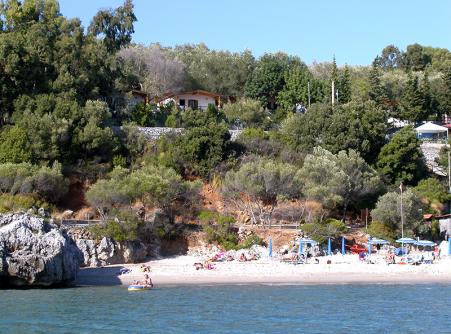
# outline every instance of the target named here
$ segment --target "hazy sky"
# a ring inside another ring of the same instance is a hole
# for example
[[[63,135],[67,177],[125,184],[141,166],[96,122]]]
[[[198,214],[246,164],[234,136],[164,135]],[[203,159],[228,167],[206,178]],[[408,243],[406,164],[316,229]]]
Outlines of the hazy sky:
[[[179,44],[204,42],[210,49],[225,49],[233,51],[241,51],[247,48],[251,50],[256,57],[266,52],[283,51],[290,54],[297,55],[308,64],[314,61],[330,61],[335,53],[338,64],[365,65],[369,64],[385,45],[394,44],[403,50],[407,45],[417,42],[421,44],[451,49],[451,1],[444,0],[295,0],[134,0],[137,21],[133,41],[146,44],[158,42],[166,46],[173,46]],[[68,17],[80,17],[86,27],[99,8],[117,7],[122,4],[123,0],[60,0],[61,12]]]

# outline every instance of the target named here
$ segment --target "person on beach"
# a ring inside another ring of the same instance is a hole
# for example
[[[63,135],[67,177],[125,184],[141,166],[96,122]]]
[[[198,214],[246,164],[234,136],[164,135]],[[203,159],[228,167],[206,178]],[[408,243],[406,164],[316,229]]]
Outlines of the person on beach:
[[[148,286],[150,286],[151,288],[153,287],[153,283],[149,275],[147,273],[144,278],[143,285]]]
[[[153,288],[153,283],[149,275],[147,274],[145,274],[144,279],[143,281],[139,281],[135,280],[133,283],[134,285],[138,285],[149,286],[152,288]]]

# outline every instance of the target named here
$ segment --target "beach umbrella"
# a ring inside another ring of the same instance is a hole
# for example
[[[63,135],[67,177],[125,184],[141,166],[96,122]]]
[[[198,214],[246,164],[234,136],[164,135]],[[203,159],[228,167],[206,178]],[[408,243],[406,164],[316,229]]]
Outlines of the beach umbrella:
[[[273,254],[272,249],[273,245],[272,238],[270,238],[269,241],[269,257],[272,257]]]
[[[372,238],[371,240],[371,244],[379,244],[381,245],[388,244],[390,243],[386,240],[377,238]]]
[[[397,243],[406,244],[415,244],[417,241],[411,238],[404,237],[406,238],[401,238],[396,240]]]
[[[312,239],[301,238],[300,240],[299,238],[299,242],[303,244],[307,244],[316,245],[317,243],[318,242]]]
[[[342,237],[342,254],[344,257],[345,253],[345,239],[346,238]]]
[[[299,240],[299,255],[301,255],[303,251],[303,245],[302,247],[303,242],[302,244],[301,240]]]
[[[368,242],[368,255],[371,255],[371,239],[369,239]]]
[[[330,257],[331,253],[331,240],[332,239],[328,238],[328,254]]]
[[[417,241],[416,241],[415,245],[420,246],[431,246],[431,247],[436,245],[437,244],[431,241],[425,240],[419,240]]]

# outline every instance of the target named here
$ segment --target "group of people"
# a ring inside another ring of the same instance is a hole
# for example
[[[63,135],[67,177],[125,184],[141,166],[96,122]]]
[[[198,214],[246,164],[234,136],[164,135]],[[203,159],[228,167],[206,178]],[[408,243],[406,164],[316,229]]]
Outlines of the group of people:
[[[199,262],[194,263],[194,265],[193,265],[197,271],[198,270],[203,269],[212,270],[216,268],[212,263],[211,260],[208,260],[203,263]]]

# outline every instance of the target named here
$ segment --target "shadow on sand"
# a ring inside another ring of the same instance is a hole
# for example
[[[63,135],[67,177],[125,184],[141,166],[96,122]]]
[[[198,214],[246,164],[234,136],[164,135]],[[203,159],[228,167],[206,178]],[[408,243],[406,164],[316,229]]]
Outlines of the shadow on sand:
[[[74,282],[76,286],[97,285],[108,286],[119,285],[123,284],[119,278],[121,270],[125,267],[118,265],[120,266],[113,266],[94,268],[81,268],[78,273],[77,278]]]

